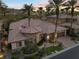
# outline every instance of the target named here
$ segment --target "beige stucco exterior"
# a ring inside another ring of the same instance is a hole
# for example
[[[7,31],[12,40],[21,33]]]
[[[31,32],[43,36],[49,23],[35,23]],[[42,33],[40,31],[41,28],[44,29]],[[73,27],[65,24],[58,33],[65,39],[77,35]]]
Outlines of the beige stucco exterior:
[[[41,40],[41,36],[42,34],[45,34],[45,33],[49,35],[50,38],[49,38],[49,40],[53,40],[54,38],[55,25],[51,23],[45,21],[42,21],[37,19],[36,20],[33,20],[32,18],[30,22],[30,26],[28,26],[28,20],[26,19],[13,23],[10,25],[10,29],[12,29],[11,31],[9,31],[9,38],[8,38],[8,43],[11,43],[12,46],[12,49],[15,49],[18,48],[16,45],[18,42],[21,42],[21,44],[22,46],[21,47],[22,47],[26,45],[24,43],[25,40],[31,40],[35,42],[38,43]],[[59,26],[57,27],[57,34],[58,34],[58,37],[62,36],[62,35],[60,35],[60,34],[62,34],[63,31],[63,34],[65,34],[65,30],[67,29],[63,27],[61,27]],[[21,28],[21,26],[25,26],[25,27]],[[59,34],[58,33],[59,33]],[[60,35],[60,36],[59,35]]]

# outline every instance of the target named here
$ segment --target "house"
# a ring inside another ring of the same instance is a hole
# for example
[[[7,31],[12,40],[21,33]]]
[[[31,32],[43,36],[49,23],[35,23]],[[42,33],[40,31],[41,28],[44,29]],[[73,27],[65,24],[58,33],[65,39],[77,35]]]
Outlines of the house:
[[[78,32],[79,30],[79,25],[74,23],[72,25],[72,30],[73,28],[75,32]],[[60,24],[60,26],[68,28],[71,28],[71,23],[63,23],[65,24]]]
[[[58,24],[64,23],[71,22],[71,15],[61,14],[59,15]],[[48,16],[47,18],[50,22],[55,23],[57,18],[56,15],[51,15],[53,16]],[[76,22],[77,20],[77,16],[73,16],[73,21]]]
[[[49,34],[50,39],[49,37],[49,40],[53,40],[54,37],[55,25],[51,23],[44,21],[43,21],[36,19],[31,19],[29,24],[29,20],[28,19],[24,19],[22,20],[21,20],[17,22],[12,23],[10,24],[10,28],[8,40],[8,43],[10,43],[12,47],[12,49],[15,49],[19,47],[24,47],[25,45],[25,41],[28,40],[32,40],[36,42],[37,43],[41,40],[41,36],[46,33],[48,36]],[[66,28],[58,26],[57,29],[57,37],[60,37],[66,34],[65,30],[66,32]]]

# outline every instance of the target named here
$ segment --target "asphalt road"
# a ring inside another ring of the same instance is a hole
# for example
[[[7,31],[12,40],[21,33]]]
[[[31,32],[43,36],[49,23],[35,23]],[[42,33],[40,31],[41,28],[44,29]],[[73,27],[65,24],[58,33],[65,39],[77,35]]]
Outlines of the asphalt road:
[[[50,58],[48,59],[79,59],[79,45],[66,51],[57,55]]]

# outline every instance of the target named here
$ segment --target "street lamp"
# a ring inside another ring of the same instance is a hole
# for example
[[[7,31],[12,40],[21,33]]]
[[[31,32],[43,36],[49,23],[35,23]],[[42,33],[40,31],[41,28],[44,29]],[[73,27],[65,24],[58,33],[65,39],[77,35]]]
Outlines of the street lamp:
[[[49,40],[50,36],[48,34],[47,36],[47,40]]]
[[[58,34],[57,36],[57,32],[56,34],[55,32],[54,41],[53,45],[56,46],[57,45],[57,41],[56,41]]]
[[[50,37],[49,35],[45,34],[45,46],[44,44],[45,48],[46,48],[48,41]]]
[[[57,38],[57,33],[55,33],[55,38]]]

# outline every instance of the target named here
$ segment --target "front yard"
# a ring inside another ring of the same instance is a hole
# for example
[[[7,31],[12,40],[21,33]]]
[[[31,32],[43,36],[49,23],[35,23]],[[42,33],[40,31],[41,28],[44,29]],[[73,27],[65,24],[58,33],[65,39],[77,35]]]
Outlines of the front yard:
[[[37,49],[36,45],[35,48],[31,48],[31,50],[28,50],[29,49],[23,48],[20,51],[15,51],[14,53],[12,53],[12,59],[16,59],[16,58],[19,59],[19,58],[22,58],[22,59],[41,59],[42,57],[46,55],[49,55],[53,53],[56,53],[56,51],[59,51],[62,50],[63,48],[62,48],[62,44],[59,44],[58,46],[50,46],[50,47],[45,48],[44,47],[40,49]],[[30,52],[32,52],[30,53]],[[34,47],[34,46],[33,46]],[[30,48],[30,47],[29,48]],[[35,49],[36,48],[36,49]],[[37,49],[37,50],[36,49]],[[23,57],[23,58],[22,57]]]
[[[46,51],[47,55],[58,52],[59,51],[63,49],[62,45],[58,45],[60,46],[52,46],[47,48]]]

